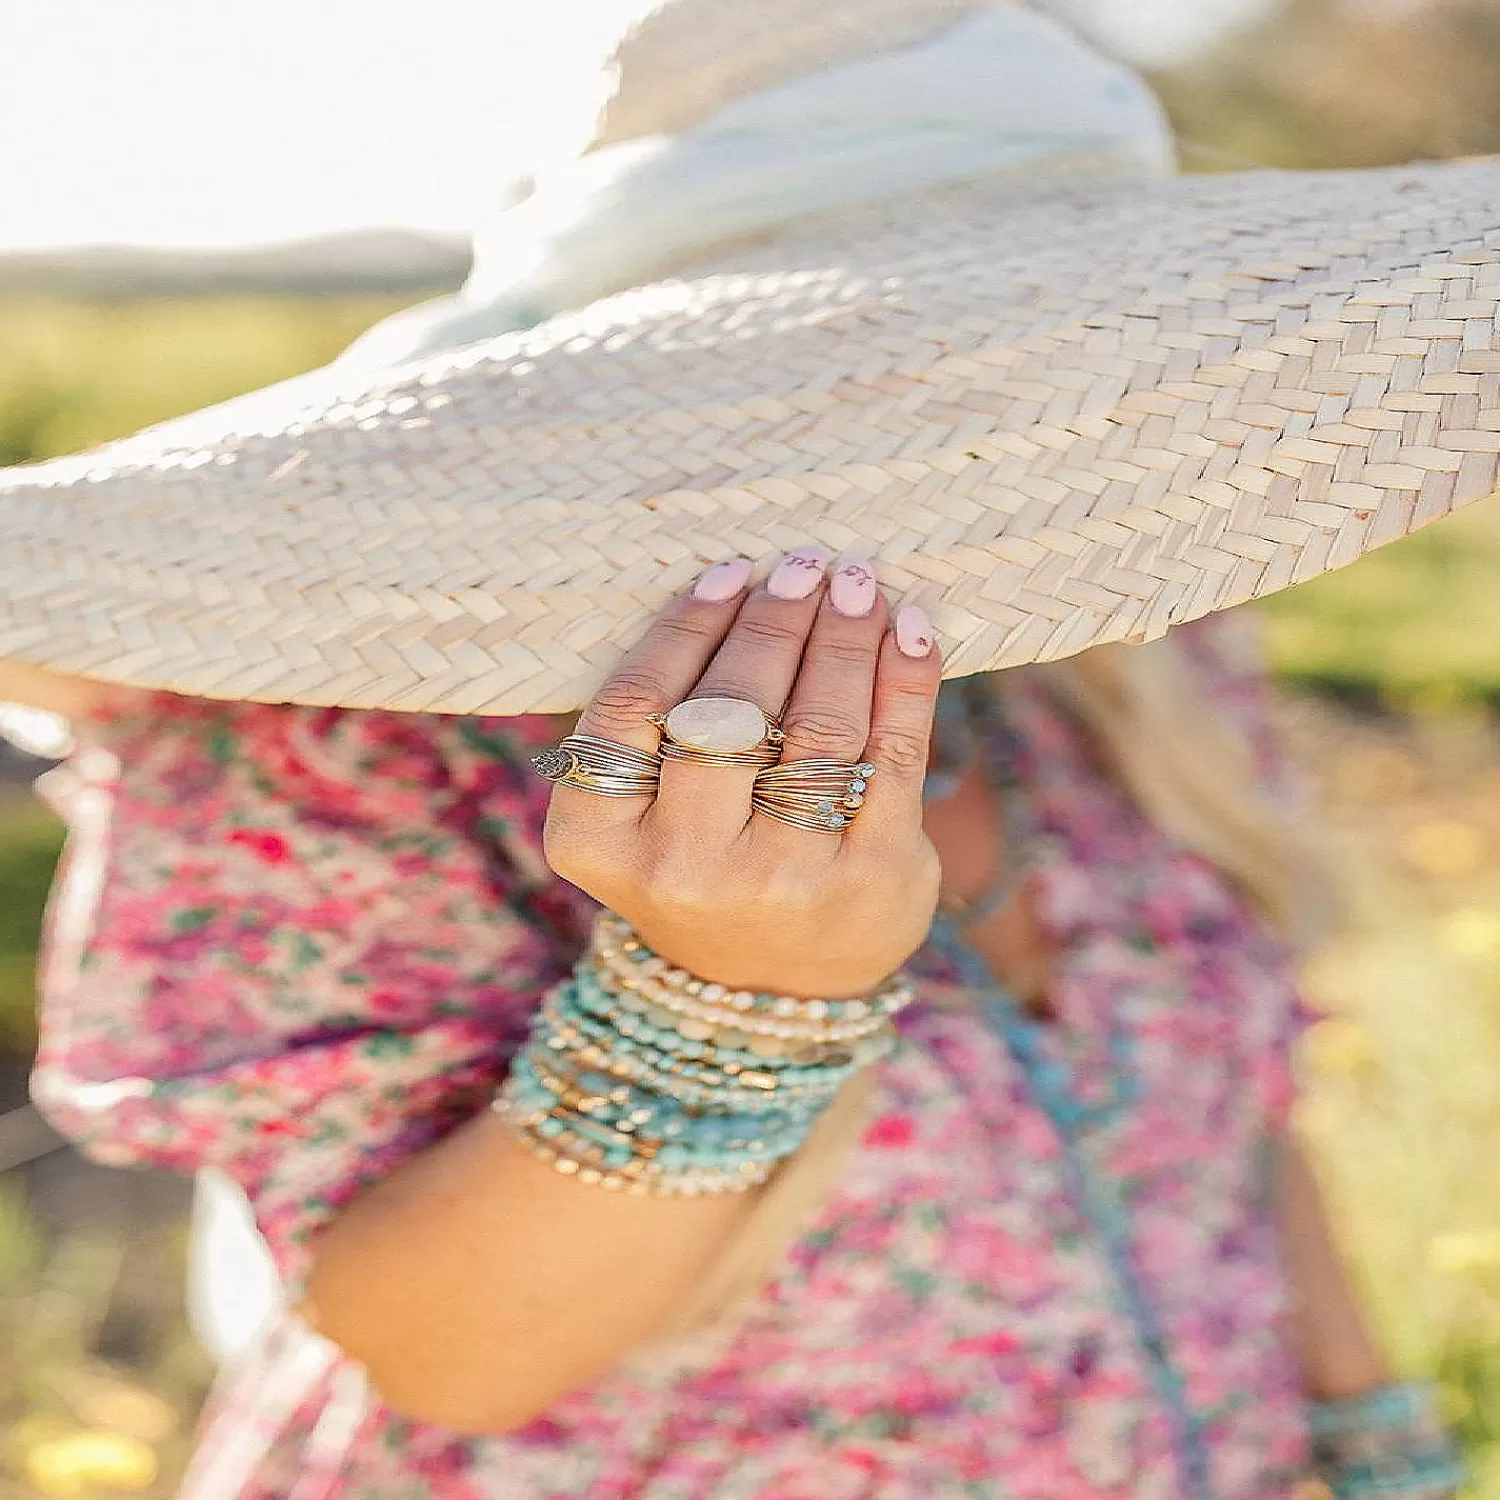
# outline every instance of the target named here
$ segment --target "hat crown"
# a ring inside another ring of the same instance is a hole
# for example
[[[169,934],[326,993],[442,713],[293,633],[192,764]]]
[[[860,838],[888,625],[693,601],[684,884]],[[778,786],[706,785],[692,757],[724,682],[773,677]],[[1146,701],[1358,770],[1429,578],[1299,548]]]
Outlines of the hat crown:
[[[594,144],[597,148],[649,135],[680,133],[727,103],[823,70],[923,41],[972,14],[1008,0],[753,0],[665,0],[637,22],[616,48],[611,63],[618,85],[602,113]]]

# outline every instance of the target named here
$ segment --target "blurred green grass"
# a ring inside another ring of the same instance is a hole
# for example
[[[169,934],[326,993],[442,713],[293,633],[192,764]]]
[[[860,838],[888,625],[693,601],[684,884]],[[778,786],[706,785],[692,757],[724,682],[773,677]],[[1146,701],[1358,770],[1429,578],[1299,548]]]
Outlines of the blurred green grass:
[[[49,882],[61,845],[61,829],[48,809],[17,791],[0,791],[0,1049],[24,1055],[34,1042],[36,951]]]
[[[122,300],[92,300],[59,296],[0,298],[0,463],[19,463],[70,452],[136,431],[143,426],[277,381],[327,362],[358,333],[411,298],[354,293],[329,296],[167,296]]]
[[[1491,497],[1395,544],[1375,551],[1348,568],[1269,598],[1260,608],[1268,622],[1268,639],[1276,669],[1283,680],[1397,708],[1411,703],[1500,701],[1500,500]]]

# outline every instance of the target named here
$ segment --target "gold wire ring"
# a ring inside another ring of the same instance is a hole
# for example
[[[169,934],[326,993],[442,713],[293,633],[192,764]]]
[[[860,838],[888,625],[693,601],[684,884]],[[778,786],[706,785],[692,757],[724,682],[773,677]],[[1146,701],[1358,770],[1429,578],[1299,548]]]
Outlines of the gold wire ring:
[[[862,806],[870,779],[877,768],[870,762],[846,763],[822,757],[782,763],[758,773],[752,793],[752,809],[791,826],[817,832],[844,833]]]
[[[674,741],[663,738],[659,751],[661,759],[720,766],[735,765],[747,765],[758,769],[773,766],[779,761],[780,750],[768,745],[754,750],[738,752],[714,752],[681,745]]]

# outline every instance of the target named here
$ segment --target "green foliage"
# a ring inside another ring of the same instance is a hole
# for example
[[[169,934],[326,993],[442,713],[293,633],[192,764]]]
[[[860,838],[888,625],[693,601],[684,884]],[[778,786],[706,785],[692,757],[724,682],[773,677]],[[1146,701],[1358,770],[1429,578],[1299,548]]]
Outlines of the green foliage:
[[[1380,697],[1391,705],[1500,696],[1500,513],[1500,496],[1479,503],[1391,547],[1374,552],[1348,568],[1272,597],[1264,606],[1274,659],[1282,674],[1309,684]]]
[[[327,362],[360,332],[407,300],[388,295],[351,294],[319,297],[263,296],[167,297],[127,301],[87,301],[57,297],[0,301],[0,463],[22,462],[76,450],[132,432],[151,423],[261,387]]]
[[[56,819],[42,807],[12,792],[0,804],[0,971],[0,1048],[25,1052],[34,1036],[36,949],[47,891],[61,844],[61,831]]]
[[[1372,166],[1491,153],[1500,150],[1500,96],[1493,85],[1500,52],[1500,9],[1487,0],[1283,0],[1262,21],[1228,43],[1151,80],[1167,107],[1190,168],[1207,170],[1258,165],[1317,168]]]
[[[22,1278],[33,1272],[40,1258],[39,1237],[31,1221],[19,1184],[9,1184],[0,1178],[0,1299],[22,1284]]]

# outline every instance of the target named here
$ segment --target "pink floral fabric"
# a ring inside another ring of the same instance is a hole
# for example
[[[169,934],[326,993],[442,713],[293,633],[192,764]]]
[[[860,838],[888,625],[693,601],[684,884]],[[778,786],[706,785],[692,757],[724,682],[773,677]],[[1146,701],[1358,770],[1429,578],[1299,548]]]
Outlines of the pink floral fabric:
[[[1039,1031],[1039,1055],[1023,1060],[964,998],[952,952],[933,942],[914,962],[924,999],[903,1020],[904,1046],[879,1070],[877,1114],[830,1195],[741,1326],[627,1363],[512,1436],[477,1440],[405,1420],[381,1404],[355,1365],[289,1315],[217,1386],[185,1494],[220,1500],[706,1500],[910,1500],[966,1496],[1045,1500],[1247,1500],[1290,1495],[1305,1467],[1304,1407],[1283,1326],[1286,1294],[1264,1205],[1264,1150],[1293,1098],[1288,1052],[1301,1015],[1284,954],[1218,872],[1161,836],[1105,777],[1038,675],[1007,676],[1007,705],[1023,746],[1019,769],[1045,838],[1034,893],[1053,959],[1056,1024]],[[75,835],[54,909],[36,1096],[57,1123],[104,1159],[226,1171],[245,1188],[287,1283],[303,1274],[309,1238],[350,1196],[480,1108],[522,1037],[529,1014],[578,953],[593,905],[547,870],[539,845],[547,788],[524,767],[527,751],[556,737],[552,721],[427,718],[151,699],[95,728],[61,792]],[[1254,665],[1223,621],[1180,631],[1212,701],[1268,751]],[[1036,1094],[1040,1074],[1063,1079],[1083,1122],[1067,1141]],[[1196,1476],[1181,1457],[1183,1412],[1208,1466]],[[1099,1194],[1117,1215],[1123,1246],[1100,1235]],[[1122,1277],[1151,1305],[1149,1329],[1134,1314]]]

